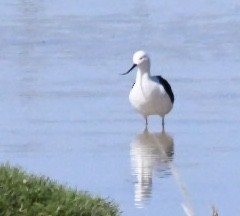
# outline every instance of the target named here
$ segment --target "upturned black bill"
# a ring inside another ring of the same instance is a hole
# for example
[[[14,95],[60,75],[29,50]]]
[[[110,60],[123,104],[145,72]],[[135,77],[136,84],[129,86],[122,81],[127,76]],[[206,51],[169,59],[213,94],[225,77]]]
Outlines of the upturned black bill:
[[[126,75],[127,74],[134,69],[137,65],[138,64],[133,64],[133,66],[126,72],[120,75]]]

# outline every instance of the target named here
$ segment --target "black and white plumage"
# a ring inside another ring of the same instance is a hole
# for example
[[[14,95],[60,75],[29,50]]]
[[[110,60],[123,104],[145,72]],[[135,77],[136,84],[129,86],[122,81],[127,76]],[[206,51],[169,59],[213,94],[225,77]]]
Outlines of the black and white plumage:
[[[153,115],[158,115],[162,117],[162,125],[164,129],[164,119],[165,115],[169,113],[172,110],[174,102],[174,95],[171,87],[167,80],[160,76],[150,76],[150,59],[148,55],[143,51],[137,51],[133,56],[133,66],[125,73],[123,75],[127,74],[136,67],[138,68],[136,77],[136,81],[133,86],[130,92],[129,96],[129,100],[132,106],[144,117],[146,121],[146,126],[148,123],[148,116]]]

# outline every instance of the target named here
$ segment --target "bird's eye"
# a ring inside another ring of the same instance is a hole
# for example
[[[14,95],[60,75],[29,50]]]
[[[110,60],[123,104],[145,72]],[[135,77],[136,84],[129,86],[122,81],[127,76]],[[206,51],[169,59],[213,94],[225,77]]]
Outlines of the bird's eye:
[[[139,60],[141,60],[145,57],[140,57]]]

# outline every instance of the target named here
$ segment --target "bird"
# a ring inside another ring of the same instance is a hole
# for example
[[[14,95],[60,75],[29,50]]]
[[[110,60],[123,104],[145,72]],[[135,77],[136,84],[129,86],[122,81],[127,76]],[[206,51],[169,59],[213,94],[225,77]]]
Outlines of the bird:
[[[162,119],[162,128],[164,129],[165,122],[164,121],[165,115],[169,113],[172,110],[174,102],[174,94],[172,90],[171,86],[168,81],[161,76],[160,75],[156,76],[151,76],[150,71],[150,58],[148,54],[142,50],[138,50],[140,51],[135,52],[133,56],[133,64],[131,68],[126,72],[120,75],[125,75],[131,72],[135,68],[137,67],[136,81],[133,85],[129,95],[129,99],[130,103],[138,113],[139,113],[144,117],[145,121],[145,126],[148,127],[148,117],[151,115],[159,115]]]

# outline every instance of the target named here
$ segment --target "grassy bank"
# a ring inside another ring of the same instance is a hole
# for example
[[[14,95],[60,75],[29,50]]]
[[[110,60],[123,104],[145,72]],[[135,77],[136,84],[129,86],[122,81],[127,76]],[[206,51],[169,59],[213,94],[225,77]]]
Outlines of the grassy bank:
[[[111,216],[120,215],[117,206],[113,203],[97,197],[93,197],[86,193],[76,191],[64,186],[60,185],[55,182],[43,177],[39,177],[25,173],[25,172],[18,168],[12,167],[8,165],[0,165],[0,216],[20,216],[26,215],[31,216],[55,216],[59,215],[68,216]]]

